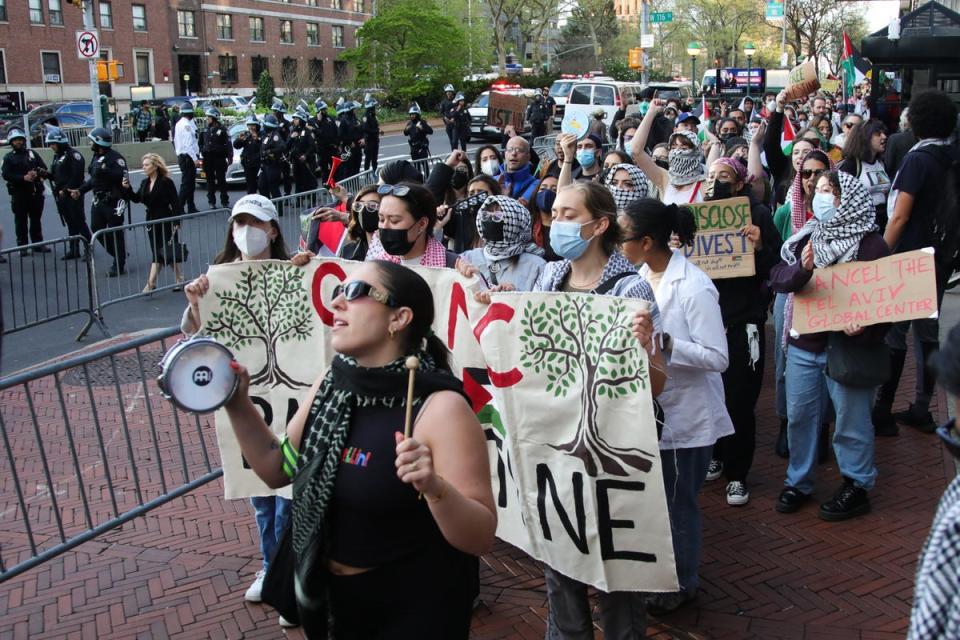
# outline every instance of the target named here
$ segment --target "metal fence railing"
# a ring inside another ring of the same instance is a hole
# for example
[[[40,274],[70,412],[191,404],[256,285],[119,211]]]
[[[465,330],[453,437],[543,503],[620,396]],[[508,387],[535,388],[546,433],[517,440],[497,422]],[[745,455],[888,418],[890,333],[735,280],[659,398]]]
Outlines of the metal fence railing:
[[[86,147],[89,142],[87,137],[94,127],[67,127],[62,130],[67,137],[71,146],[78,147]],[[128,125],[121,127],[112,127],[113,144],[119,144],[139,142],[137,131]]]
[[[155,381],[158,362],[179,330],[170,328],[0,380],[0,479],[0,510],[3,514],[3,525],[0,529],[0,583],[9,579],[222,476],[211,414],[203,417],[184,413],[162,398]]]

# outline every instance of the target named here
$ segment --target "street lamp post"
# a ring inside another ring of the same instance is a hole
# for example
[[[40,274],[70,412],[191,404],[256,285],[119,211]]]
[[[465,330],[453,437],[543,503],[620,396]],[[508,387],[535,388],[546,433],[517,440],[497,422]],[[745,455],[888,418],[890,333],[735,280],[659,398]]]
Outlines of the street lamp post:
[[[691,84],[694,95],[696,94],[696,58],[700,55],[701,49],[700,44],[695,41],[688,43],[687,52],[691,59]]]
[[[745,46],[744,53],[748,61],[748,72],[747,95],[749,97],[751,93],[752,65],[752,58],[756,52],[754,45],[749,41]]]

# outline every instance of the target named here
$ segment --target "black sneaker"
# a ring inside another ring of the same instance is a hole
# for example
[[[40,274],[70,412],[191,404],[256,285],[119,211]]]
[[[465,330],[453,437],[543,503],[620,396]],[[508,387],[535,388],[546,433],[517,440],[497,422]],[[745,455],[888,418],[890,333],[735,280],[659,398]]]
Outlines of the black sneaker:
[[[866,490],[856,486],[850,479],[845,479],[841,487],[828,502],[822,504],[819,511],[820,518],[827,521],[840,521],[852,518],[870,512],[870,505]]]
[[[723,464],[720,460],[711,459],[710,463],[709,463],[705,478],[706,481],[713,481],[719,479],[723,473]]]
[[[793,513],[799,510],[804,503],[812,497],[793,487],[787,486],[781,492],[775,504],[776,511],[783,513]]]
[[[895,437],[899,435],[899,429],[889,407],[885,407],[875,406],[872,411],[872,420],[876,435],[883,437]]]
[[[934,421],[931,414],[928,410],[922,411],[916,409],[914,404],[910,403],[908,410],[895,413],[892,417],[898,422],[913,427],[924,433],[934,433],[937,426]]]
[[[779,431],[775,447],[775,452],[778,457],[785,459],[789,458],[788,429],[788,421],[781,417],[779,427]]]
[[[647,605],[647,611],[652,615],[659,617],[672,612],[694,601],[698,597],[696,592],[689,592],[681,590],[677,592],[663,593],[657,593],[648,598]]]

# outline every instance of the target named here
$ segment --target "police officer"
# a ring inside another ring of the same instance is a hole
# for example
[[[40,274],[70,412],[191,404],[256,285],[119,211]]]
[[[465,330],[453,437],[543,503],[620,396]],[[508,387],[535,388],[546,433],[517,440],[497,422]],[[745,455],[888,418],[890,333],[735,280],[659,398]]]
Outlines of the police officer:
[[[202,151],[207,182],[207,197],[209,208],[214,209],[216,205],[216,191],[220,192],[221,205],[224,209],[229,207],[229,199],[226,182],[226,171],[233,157],[232,147],[228,130],[220,123],[221,113],[215,108],[210,108],[206,113],[207,127],[203,136],[203,146]]]
[[[268,198],[279,198],[283,172],[283,166],[286,162],[285,156],[286,150],[286,143],[281,134],[276,116],[269,114],[263,118],[264,132],[260,151],[261,167],[258,186],[260,194]]]
[[[411,160],[415,160],[429,157],[429,141],[428,136],[434,132],[429,124],[421,118],[421,109],[415,101],[409,108],[408,113],[410,118],[404,130],[404,135],[408,136],[408,143],[410,146],[410,154]]]
[[[89,177],[80,187],[69,191],[72,198],[78,199],[88,191],[93,191],[93,202],[91,210],[91,228],[95,235],[100,229],[116,227],[123,224],[128,202],[122,198],[123,190],[122,183],[128,169],[126,162],[122,155],[112,149],[112,134],[105,128],[97,127],[88,136],[92,143],[91,147],[93,155],[88,168]],[[125,273],[126,254],[124,232],[121,230],[98,236],[106,251],[115,259],[107,277],[116,277]]]
[[[37,153],[27,148],[25,134],[21,129],[15,128],[8,133],[8,139],[13,149],[4,156],[1,172],[11,198],[11,206],[15,219],[15,232],[18,247],[43,241],[41,220],[44,204],[43,179],[48,175],[46,165]],[[36,249],[38,253],[50,252],[49,248],[44,246]],[[29,250],[23,250],[21,255],[29,255]]]
[[[364,106],[366,110],[362,123],[364,139],[364,170],[369,170],[372,168],[375,172],[378,167],[378,160],[380,137],[382,134],[376,114],[376,108],[379,102],[370,94],[366,94],[365,99]]]
[[[547,106],[543,95],[538,93],[533,100],[528,106],[526,114],[527,121],[530,122],[532,128],[531,139],[534,140],[538,137],[546,136],[546,124],[549,117],[550,119],[550,111]]]
[[[285,103],[279,98],[275,97],[271,106],[271,109],[276,120],[278,132],[282,139],[285,146],[289,138],[290,130],[290,125],[285,116],[287,111]],[[288,157],[284,155],[280,166],[284,192],[285,195],[291,195],[292,184],[291,169]]]
[[[179,194],[182,208],[186,213],[196,213],[198,210],[194,202],[194,197],[196,181],[196,166],[200,156],[200,152],[197,137],[197,129],[194,121],[194,109],[192,103],[186,102],[180,106],[180,116],[176,121],[174,129],[174,145],[178,160],[178,165],[181,171],[181,181]]]
[[[257,193],[258,187],[258,176],[261,164],[261,151],[260,124],[255,115],[251,114],[246,122],[247,131],[238,136],[233,143],[234,149],[241,149],[241,161],[244,171],[247,195]]]
[[[333,157],[339,154],[338,144],[339,136],[337,124],[330,116],[327,103],[319,97],[315,103],[317,114],[315,118],[315,135],[320,161],[320,181],[326,183],[329,177]]]
[[[316,151],[316,145],[313,133],[306,127],[310,116],[303,106],[298,106],[293,117],[293,124],[287,144],[287,151],[291,159],[293,167],[293,176],[297,193],[314,190],[319,186],[314,171],[314,166]]]
[[[359,173],[362,161],[362,149],[363,131],[353,111],[360,105],[353,101],[343,101],[337,109],[337,114],[339,121],[339,140],[343,162],[339,168],[335,177],[337,181]]]
[[[50,179],[55,203],[62,222],[66,225],[70,236],[82,236],[89,244],[91,233],[86,222],[83,202],[70,197],[69,191],[80,188],[84,181],[85,162],[80,152],[70,146],[67,137],[60,128],[50,126],[48,130],[44,142],[52,148],[54,155],[50,171]],[[82,257],[79,247],[79,240],[75,239],[70,242],[69,251],[63,256],[63,260],[77,259]]]
[[[457,93],[454,99],[454,107],[450,110],[450,115],[454,122],[454,140],[455,146],[465,151],[470,134],[470,115],[466,106],[465,96],[461,93]]]
[[[451,112],[455,105],[455,90],[453,84],[448,84],[444,86],[444,98],[440,104],[440,113],[446,129],[451,151],[457,149],[457,142],[455,137],[456,131],[456,123],[452,117]]]

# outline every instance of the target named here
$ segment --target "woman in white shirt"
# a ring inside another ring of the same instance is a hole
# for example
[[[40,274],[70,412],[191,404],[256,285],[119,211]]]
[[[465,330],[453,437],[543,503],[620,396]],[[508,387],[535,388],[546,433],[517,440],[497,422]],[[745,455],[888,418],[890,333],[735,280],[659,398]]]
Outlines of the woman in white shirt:
[[[843,149],[843,159],[837,166],[838,170],[855,176],[867,190],[876,211],[876,222],[882,234],[887,224],[887,198],[891,188],[892,181],[886,171],[884,162],[887,138],[886,126],[878,120],[871,120],[856,125],[846,132],[846,139]]]
[[[631,154],[634,162],[649,179],[661,195],[661,200],[667,204],[684,204],[704,202],[703,184],[706,179],[706,172],[700,140],[696,133],[686,130],[675,131],[669,138],[669,167],[665,169],[659,166],[645,150],[648,138],[655,121],[662,109],[661,101],[654,100],[632,142]]]
[[[733,433],[734,429],[725,407],[722,373],[728,366],[727,343],[717,291],[709,277],[685,258],[683,251],[670,249],[671,236],[676,236],[681,246],[691,245],[696,229],[695,219],[689,209],[647,198],[629,204],[619,218],[624,232],[623,254],[632,264],[643,264],[639,274],[652,285],[662,320],[663,349],[667,362],[667,382],[658,399],[664,411],[664,425],[660,445],[680,592],[653,595],[647,609],[655,615],[674,610],[695,598],[699,584],[698,570],[702,540],[701,517],[697,497],[706,475],[713,445],[719,438]]]

